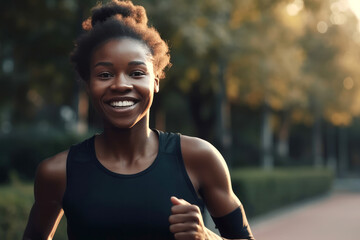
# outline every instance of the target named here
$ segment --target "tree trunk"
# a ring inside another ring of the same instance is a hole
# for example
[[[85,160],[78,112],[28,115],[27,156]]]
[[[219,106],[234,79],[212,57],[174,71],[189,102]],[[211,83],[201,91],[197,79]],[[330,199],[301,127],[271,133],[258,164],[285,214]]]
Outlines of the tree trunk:
[[[83,134],[87,132],[88,130],[88,122],[89,116],[88,118],[89,112],[89,101],[87,93],[83,90],[80,90],[80,92],[78,95],[78,116],[77,131],[79,134]]]
[[[344,127],[340,127],[339,130],[339,175],[340,177],[344,177],[347,175],[348,171],[349,164],[348,163],[348,155],[347,136],[347,129]]]
[[[78,79],[76,79],[76,84],[74,84],[74,87],[73,92],[74,90],[72,105],[73,108],[76,113],[76,132],[79,134],[85,133],[88,129],[88,125],[89,121],[88,116],[89,104],[87,95],[85,100],[85,98],[84,94],[86,95],[85,91],[83,90],[82,81],[77,74],[73,77]],[[76,18],[77,23],[76,26],[78,27],[77,31],[79,35],[82,31],[82,26],[84,6],[82,2],[83,1],[78,0],[77,3],[77,20]]]
[[[289,139],[290,121],[290,117],[288,113],[286,111],[283,115],[283,117],[279,132],[278,136],[277,149],[277,153],[279,157],[283,159],[287,159],[289,154]]]
[[[229,104],[227,100],[226,88],[225,75],[226,63],[224,60],[220,60],[219,63],[218,87],[216,94],[216,135],[217,141],[219,144],[219,149],[222,154],[227,162],[227,163],[230,168],[232,164],[231,153],[230,155],[232,139],[230,133],[230,108]]]
[[[335,172],[337,172],[337,166],[336,161],[337,163],[336,156],[336,138],[335,128],[330,124],[327,125],[326,138],[326,146],[327,164],[326,164],[328,168],[332,169]]]
[[[262,162],[262,167],[267,170],[271,170],[272,169],[274,165],[274,161],[272,153],[273,143],[273,132],[271,124],[271,111],[267,103],[265,103],[263,109],[263,116],[261,130],[261,146],[262,154],[261,158]]]
[[[321,125],[321,118],[317,110],[315,113],[315,121],[313,127],[312,141],[313,145],[313,152],[314,166],[316,167],[320,167],[324,166],[322,152],[322,144]]]

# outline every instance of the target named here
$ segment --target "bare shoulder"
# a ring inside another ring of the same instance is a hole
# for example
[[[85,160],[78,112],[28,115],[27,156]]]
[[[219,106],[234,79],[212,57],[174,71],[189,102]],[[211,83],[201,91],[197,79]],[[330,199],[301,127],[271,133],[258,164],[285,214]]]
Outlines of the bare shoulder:
[[[50,197],[54,200],[61,200],[63,194],[65,190],[66,182],[66,162],[68,153],[68,149],[51,157],[42,161],[39,165],[37,169],[35,183],[35,200],[45,200]]]
[[[56,178],[61,176],[65,174],[66,176],[66,162],[68,153],[68,149],[51,157],[47,159],[46,159],[40,163],[37,169],[37,176],[47,178],[47,179]]]
[[[185,163],[190,165],[194,167],[198,167],[205,171],[213,171],[222,172],[222,174],[228,174],[228,169],[226,163],[224,159],[218,150],[210,143],[204,140],[199,138],[181,135],[181,149],[183,157]]]

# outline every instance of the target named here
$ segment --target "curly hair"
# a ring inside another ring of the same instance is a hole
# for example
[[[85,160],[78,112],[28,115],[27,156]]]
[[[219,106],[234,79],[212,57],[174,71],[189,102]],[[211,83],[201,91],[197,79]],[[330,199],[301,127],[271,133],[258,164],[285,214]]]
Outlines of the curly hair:
[[[71,61],[74,65],[76,70],[81,78],[86,82],[90,79],[90,60],[93,53],[96,48],[110,39],[128,37],[144,43],[149,49],[152,55],[155,73],[160,80],[165,77],[164,69],[170,66],[170,56],[168,46],[155,28],[148,26],[148,20],[145,9],[141,6],[136,6],[130,1],[125,1],[113,0],[105,5],[99,4],[92,9],[92,16],[87,19],[83,22],[82,26],[85,31],[75,42],[75,47],[71,55]]]

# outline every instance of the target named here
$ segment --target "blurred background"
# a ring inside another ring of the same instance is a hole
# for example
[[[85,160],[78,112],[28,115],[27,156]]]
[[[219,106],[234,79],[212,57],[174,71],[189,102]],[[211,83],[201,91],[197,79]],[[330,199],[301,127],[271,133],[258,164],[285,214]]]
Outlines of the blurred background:
[[[360,71],[359,63],[360,51],[360,0],[177,0],[132,1],[143,6],[147,9],[150,24],[155,26],[170,46],[172,66],[167,72],[167,77],[161,81],[161,88],[154,101],[151,112],[151,127],[200,137],[213,143],[223,154],[233,174],[233,188],[244,204],[250,217],[258,216],[278,207],[331,191],[334,181],[338,179],[358,179],[360,175]],[[81,22],[90,15],[90,9],[97,1],[91,0],[15,0],[2,2],[0,13],[0,191],[0,239],[16,239],[21,236],[32,201],[32,182],[39,162],[101,130],[101,123],[94,112],[86,94],[69,61],[69,55],[73,48],[74,41],[81,32]],[[274,205],[264,206],[261,196],[272,199]]]

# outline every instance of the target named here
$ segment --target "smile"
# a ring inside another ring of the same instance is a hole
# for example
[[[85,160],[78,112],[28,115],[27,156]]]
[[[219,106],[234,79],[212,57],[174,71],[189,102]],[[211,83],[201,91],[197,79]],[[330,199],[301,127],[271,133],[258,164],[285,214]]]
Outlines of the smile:
[[[110,102],[110,104],[109,105],[115,108],[124,107],[129,107],[135,105],[135,102],[130,100],[131,101],[127,100],[124,100],[126,101],[114,101]]]

